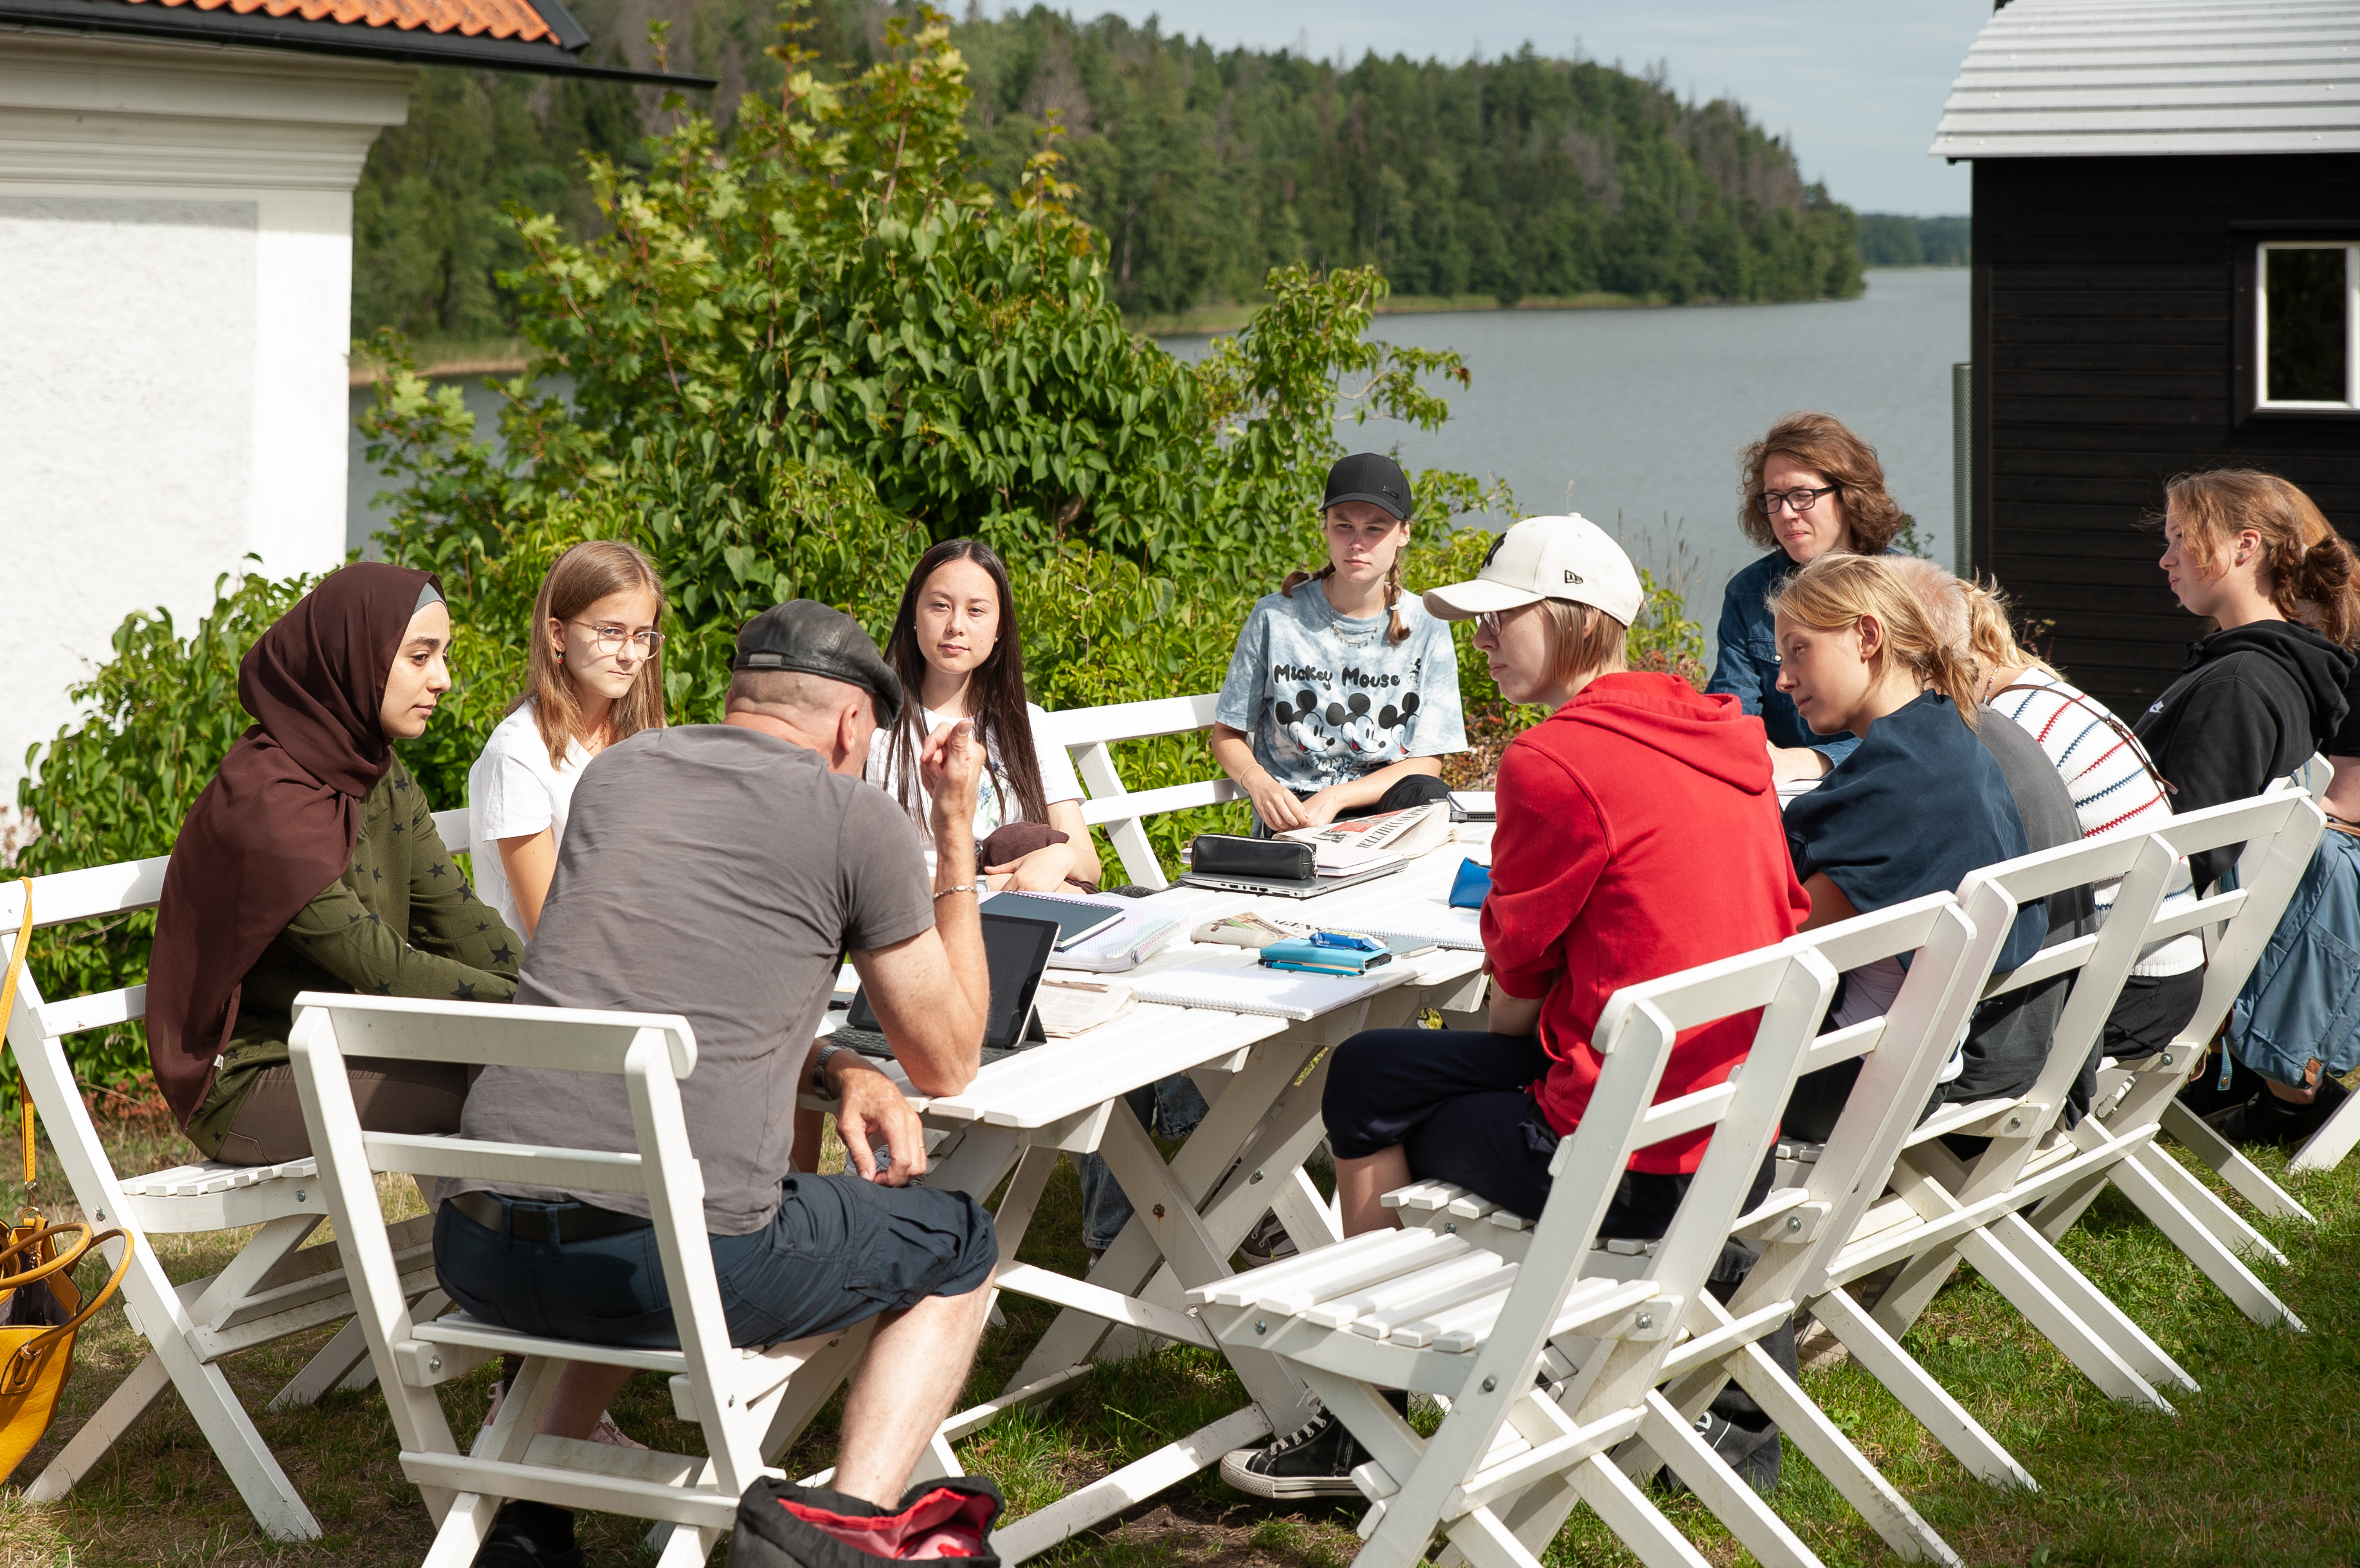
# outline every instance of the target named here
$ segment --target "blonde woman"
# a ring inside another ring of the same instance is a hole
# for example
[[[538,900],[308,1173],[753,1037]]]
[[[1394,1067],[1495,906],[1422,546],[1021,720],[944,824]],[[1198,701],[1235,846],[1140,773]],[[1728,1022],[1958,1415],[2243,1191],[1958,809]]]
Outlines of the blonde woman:
[[[1974,735],[1980,683],[1975,666],[1942,637],[1896,572],[1879,559],[1830,553],[1797,572],[1773,597],[1779,685],[1815,735],[1852,734],[1861,744],[1784,813],[1792,861],[1813,901],[1808,930],[1958,886],[1971,871],[2027,853],[2027,830],[2001,768]],[[1825,1138],[1858,1072],[1856,1062],[1805,1077],[1785,1123],[1797,1138]],[[1905,972],[1896,959],[1851,971],[1831,1019],[1844,1025],[1881,1014],[1897,993]],[[2049,927],[2046,907],[2036,902],[2019,911],[1997,964],[2013,969],[2037,952]],[[1945,1071],[1954,1080],[1965,1064],[1961,1059]]]
[[[661,624],[665,605],[661,583],[650,559],[628,543],[601,539],[573,546],[552,565],[537,595],[527,685],[469,771],[468,792],[477,886],[485,901],[530,941],[536,931],[554,872],[574,789],[583,768],[602,750],[634,733],[664,725]]]

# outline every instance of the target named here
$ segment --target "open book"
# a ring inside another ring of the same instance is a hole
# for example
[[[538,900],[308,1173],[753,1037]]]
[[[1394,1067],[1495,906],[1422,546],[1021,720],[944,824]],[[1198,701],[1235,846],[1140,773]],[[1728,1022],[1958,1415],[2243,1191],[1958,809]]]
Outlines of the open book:
[[[1422,855],[1446,841],[1451,833],[1448,804],[1435,802],[1383,814],[1335,822],[1323,828],[1288,830],[1276,836],[1314,845],[1317,868],[1323,875],[1364,870]]]

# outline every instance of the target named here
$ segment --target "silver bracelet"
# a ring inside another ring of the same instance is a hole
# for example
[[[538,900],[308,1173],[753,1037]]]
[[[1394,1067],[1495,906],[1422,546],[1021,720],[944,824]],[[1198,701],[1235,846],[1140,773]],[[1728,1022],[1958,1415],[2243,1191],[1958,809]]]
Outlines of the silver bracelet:
[[[972,893],[979,895],[984,889],[984,885],[979,882],[974,884],[956,886],[941,889],[934,893],[933,898],[937,900],[943,897],[957,893]]]

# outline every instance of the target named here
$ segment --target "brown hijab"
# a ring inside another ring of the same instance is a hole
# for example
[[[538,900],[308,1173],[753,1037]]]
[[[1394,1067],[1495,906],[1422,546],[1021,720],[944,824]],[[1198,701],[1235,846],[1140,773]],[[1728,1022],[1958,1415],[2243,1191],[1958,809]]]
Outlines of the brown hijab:
[[[391,665],[426,587],[440,585],[428,572],[363,561],[333,572],[257,640],[240,666],[240,702],[257,722],[236,741],[196,801],[174,846],[162,887],[148,977],[147,1023],[151,1062],[159,1086],[184,1129],[211,1088],[216,1058],[235,1024],[244,976],[297,914],[351,865],[362,800],[393,763],[379,715]]]

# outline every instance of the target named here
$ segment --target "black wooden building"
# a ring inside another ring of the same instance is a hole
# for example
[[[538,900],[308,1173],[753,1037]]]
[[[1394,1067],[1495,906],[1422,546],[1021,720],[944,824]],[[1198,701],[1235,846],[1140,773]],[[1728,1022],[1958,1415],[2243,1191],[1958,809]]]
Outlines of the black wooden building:
[[[1952,91],[1934,152],[1973,161],[1970,545],[1974,567],[2001,580],[2068,676],[2128,716],[2145,708],[2180,669],[2200,625],[2178,606],[2157,564],[2163,481],[2186,470],[2231,465],[2266,466],[2302,486],[2344,535],[2360,541],[2360,0],[2013,0],[1985,27]]]

